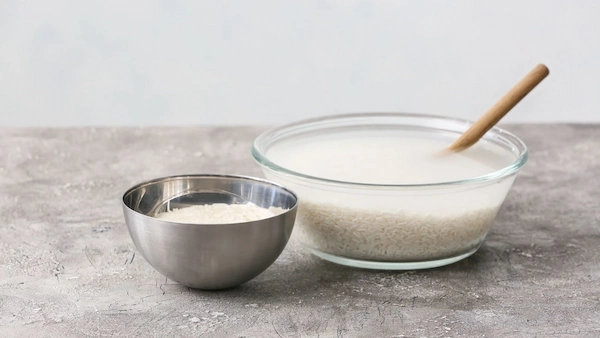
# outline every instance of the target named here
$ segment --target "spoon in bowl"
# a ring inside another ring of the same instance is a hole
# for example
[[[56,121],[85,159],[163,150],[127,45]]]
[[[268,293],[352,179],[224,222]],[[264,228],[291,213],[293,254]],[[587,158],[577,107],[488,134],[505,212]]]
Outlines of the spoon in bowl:
[[[480,138],[496,124],[534,88],[549,74],[549,70],[545,65],[539,64],[523,78],[492,107],[483,115],[467,130],[457,139],[451,145],[446,148],[444,152],[459,152],[464,150],[475,144]]]

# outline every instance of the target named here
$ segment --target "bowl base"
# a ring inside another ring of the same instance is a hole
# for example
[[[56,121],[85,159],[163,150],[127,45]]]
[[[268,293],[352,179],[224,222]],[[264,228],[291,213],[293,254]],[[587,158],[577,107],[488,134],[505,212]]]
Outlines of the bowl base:
[[[388,262],[370,261],[353,259],[334,255],[332,254],[326,253],[316,249],[310,249],[314,255],[322,259],[341,265],[358,268],[381,270],[415,270],[435,268],[451,264],[467,258],[476,252],[480,248],[477,247],[466,253],[451,257],[437,260],[412,262]]]

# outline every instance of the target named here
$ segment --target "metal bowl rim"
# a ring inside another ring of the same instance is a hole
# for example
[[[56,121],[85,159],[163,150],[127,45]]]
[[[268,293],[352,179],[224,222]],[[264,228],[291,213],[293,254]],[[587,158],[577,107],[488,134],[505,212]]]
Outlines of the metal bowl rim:
[[[187,174],[185,175],[177,175],[161,177],[141,182],[133,186],[126,190],[121,199],[121,204],[130,211],[144,218],[171,226],[197,226],[201,227],[206,226],[222,226],[233,225],[240,226],[247,225],[281,216],[293,211],[297,208],[299,200],[297,194],[289,188],[269,180],[243,175],[217,174]],[[141,188],[162,182],[179,179],[188,179],[190,178],[225,178],[258,182],[267,184],[283,190],[293,196],[295,200],[294,205],[280,214],[270,217],[252,221],[233,223],[204,224],[172,222],[163,220],[158,218],[146,215],[135,210],[128,206],[125,202],[125,198],[134,191]]]

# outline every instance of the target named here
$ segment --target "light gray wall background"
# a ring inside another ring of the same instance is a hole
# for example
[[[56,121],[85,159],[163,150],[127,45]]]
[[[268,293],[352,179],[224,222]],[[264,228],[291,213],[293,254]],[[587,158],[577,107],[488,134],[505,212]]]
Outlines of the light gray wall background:
[[[0,0],[0,125],[37,126],[93,125],[280,124],[312,116],[361,111],[404,111],[433,113],[473,119],[480,115],[520,78],[539,62],[547,64],[552,74],[505,119],[514,122],[600,122],[600,0],[562,0],[442,1],[406,0],[206,1],[149,0],[145,1],[26,1]]]

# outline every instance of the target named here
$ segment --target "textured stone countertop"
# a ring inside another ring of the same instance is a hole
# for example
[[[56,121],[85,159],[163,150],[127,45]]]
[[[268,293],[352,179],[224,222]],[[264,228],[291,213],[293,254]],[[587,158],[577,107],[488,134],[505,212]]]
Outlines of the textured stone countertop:
[[[279,259],[259,277],[233,290],[217,292],[195,291],[179,285],[156,273],[136,251],[125,227],[120,204],[121,194],[130,186],[141,181],[167,175],[194,173],[224,173],[262,176],[249,153],[249,146],[263,128],[141,128],[0,129],[0,316],[0,337],[186,337],[195,336],[218,337],[489,337],[600,337],[600,125],[510,125],[506,128],[523,138],[530,148],[530,160],[517,179],[483,247],[472,257],[447,267],[421,271],[387,272],[352,269],[322,261],[305,251],[293,237]]]

